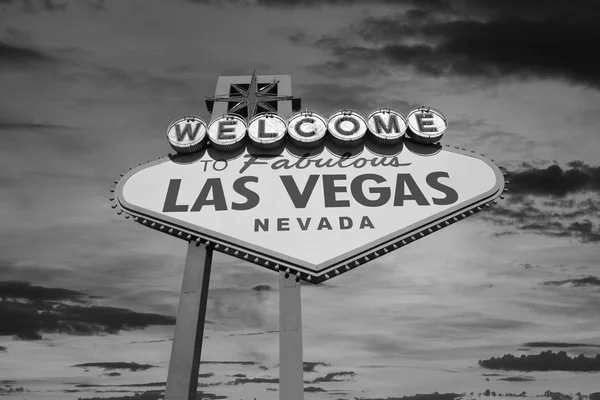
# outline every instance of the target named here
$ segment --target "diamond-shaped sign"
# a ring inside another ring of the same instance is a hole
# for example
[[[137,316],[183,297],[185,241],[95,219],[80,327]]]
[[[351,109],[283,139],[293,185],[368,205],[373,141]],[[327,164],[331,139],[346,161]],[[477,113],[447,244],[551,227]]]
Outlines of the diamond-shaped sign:
[[[132,170],[121,179],[116,188],[116,197],[120,206],[140,223],[187,240],[206,240],[214,243],[217,250],[274,270],[288,270],[313,283],[318,283],[365,263],[446,226],[479,210],[503,192],[504,180],[501,171],[491,162],[472,153],[435,145],[423,146],[406,140],[402,143],[382,149],[370,144],[348,150],[329,144],[313,150],[302,150],[288,147],[270,152],[243,147],[234,153],[220,152],[211,148],[186,156],[172,156],[148,163]]]

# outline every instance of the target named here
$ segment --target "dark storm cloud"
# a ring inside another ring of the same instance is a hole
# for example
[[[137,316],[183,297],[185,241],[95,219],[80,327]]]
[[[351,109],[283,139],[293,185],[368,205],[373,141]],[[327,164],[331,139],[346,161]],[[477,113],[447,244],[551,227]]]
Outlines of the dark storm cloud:
[[[497,379],[499,381],[518,382],[526,382],[535,381],[535,379],[530,377],[525,377],[518,376],[514,377],[510,377]]]
[[[517,172],[508,172],[506,179],[511,183],[507,186],[511,194],[522,194],[543,195],[563,198],[567,195],[587,191],[600,192],[600,167],[593,167],[580,162],[575,163],[571,162],[568,169],[564,170],[558,165],[552,165],[544,169],[532,168]]]
[[[132,372],[143,371],[147,370],[151,368],[155,368],[156,366],[148,364],[140,364],[133,362],[92,362],[88,363],[85,363],[74,365],[71,367],[89,368],[102,368],[106,371],[115,370],[127,370]]]
[[[304,392],[310,392],[308,393],[317,392],[326,392],[328,391],[324,389],[319,387],[310,386],[306,386],[305,388],[304,386]]]
[[[411,67],[424,75],[437,76],[453,75],[470,77],[493,78],[516,77],[520,78],[535,77],[564,78],[576,83],[600,85],[600,68],[586,56],[600,39],[600,31],[596,27],[596,19],[600,12],[600,4],[585,2],[585,12],[580,12],[577,6],[555,0],[548,1],[541,7],[533,2],[499,1],[488,2],[466,1],[458,3],[448,0],[432,2],[391,1],[399,8],[392,8],[382,17],[368,17],[351,28],[312,41],[313,46],[320,45],[330,51],[331,59],[323,66],[335,68],[343,75],[350,64],[370,65],[387,64],[392,67]],[[292,1],[279,3],[294,5],[313,5],[314,1]],[[297,35],[289,39],[295,44]],[[270,3],[265,0],[258,4]]]
[[[166,382],[162,381],[164,382],[154,382],[138,384],[125,384],[113,385],[91,384],[78,384],[74,386],[79,388],[102,387],[151,387],[166,386]]]
[[[303,371],[308,373],[312,372],[316,372],[316,367],[319,366],[329,367],[332,365],[322,362],[304,362],[303,365]]]
[[[25,67],[48,64],[56,61],[56,59],[42,51],[27,47],[0,41],[0,68],[5,67],[17,67],[15,68]]]
[[[533,348],[570,348],[591,347],[600,347],[600,345],[588,344],[576,343],[554,342],[530,342],[522,344],[523,346]]]
[[[553,237],[573,238],[584,243],[600,242],[600,227],[597,222],[600,218],[600,203],[595,199],[600,190],[600,167],[594,167],[579,161],[570,161],[565,169],[555,164],[545,168],[537,168],[527,165],[516,171],[506,171],[508,193],[505,200],[481,213],[480,217],[502,226],[515,226],[522,231]],[[584,195],[590,197],[578,201],[574,195]]]
[[[510,354],[506,354],[498,358],[493,357],[489,359],[479,361],[479,365],[484,368],[499,370],[509,370],[529,372],[530,371],[561,371],[584,372],[591,372],[600,371],[600,353],[594,357],[586,357],[581,354],[576,357],[570,357],[563,351],[555,353],[549,350],[536,355],[523,355],[517,357]]]
[[[33,286],[26,282],[12,281],[0,282],[0,335],[11,335],[15,338],[29,340],[37,340],[42,339],[42,333],[53,333],[83,335],[106,334],[114,334],[126,330],[141,329],[151,325],[174,325],[175,317],[149,313],[140,313],[128,309],[94,305],[85,293],[61,288],[49,288],[41,286]]]
[[[595,243],[600,241],[600,226],[593,224],[590,220],[586,219],[579,221],[568,223],[567,218],[579,218],[587,215],[584,211],[564,212],[556,212],[552,210],[545,210],[531,205],[519,206],[506,206],[502,204],[497,204],[484,212],[479,216],[483,219],[489,220],[498,225],[505,226],[515,226],[523,232],[533,233],[550,237],[561,238],[573,238],[583,243]],[[495,235],[498,236],[514,234],[514,232],[503,232]],[[567,223],[560,222],[565,220]]]
[[[575,287],[588,286],[600,286],[600,279],[594,276],[589,276],[575,279],[570,279],[558,281],[547,281],[542,284],[549,286],[560,286],[569,284]]]
[[[31,302],[56,301],[64,300],[81,301],[86,294],[82,292],[68,289],[56,288],[49,288],[41,286],[34,286],[27,282],[11,281],[2,281],[0,284],[0,297],[4,302],[8,299],[22,299]]]
[[[262,285],[257,285],[252,288],[253,291],[260,292],[264,292],[273,291],[274,289],[270,285],[266,284],[260,284]]]
[[[316,378],[310,382],[305,383],[315,383],[338,382],[342,382],[352,380],[356,375],[356,373],[352,371],[342,371],[338,372],[327,373],[325,376]]]
[[[597,68],[579,55],[585,52],[600,40],[600,31],[591,25],[583,26],[569,23],[559,20],[539,20],[535,21],[510,18],[483,21],[465,20],[446,22],[430,21],[421,26],[407,26],[403,29],[398,29],[398,18],[375,18],[368,22],[373,28],[366,27],[365,35],[386,30],[387,25],[396,29],[387,29],[394,33],[381,42],[380,47],[367,51],[371,58],[387,61],[393,65],[410,66],[424,74],[434,76],[457,75],[469,77],[499,78],[508,76],[527,77],[563,77],[579,83],[600,85],[600,74]],[[386,43],[391,40],[404,38],[411,37],[426,41],[419,44]],[[557,43],[561,43],[559,57],[557,53]]]
[[[279,383],[279,378],[238,378],[233,381],[227,382],[226,385],[241,385],[251,383],[261,383],[274,384]]]

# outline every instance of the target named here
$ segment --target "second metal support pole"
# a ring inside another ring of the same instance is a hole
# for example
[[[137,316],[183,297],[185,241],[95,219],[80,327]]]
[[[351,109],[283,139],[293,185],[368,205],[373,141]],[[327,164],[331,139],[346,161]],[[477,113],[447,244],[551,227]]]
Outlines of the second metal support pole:
[[[301,305],[301,282],[294,276],[281,271],[279,274],[279,294],[280,298],[279,313],[279,332],[280,344],[279,348],[280,358],[279,372],[280,376],[279,387],[279,400],[304,400],[303,366],[302,326]]]

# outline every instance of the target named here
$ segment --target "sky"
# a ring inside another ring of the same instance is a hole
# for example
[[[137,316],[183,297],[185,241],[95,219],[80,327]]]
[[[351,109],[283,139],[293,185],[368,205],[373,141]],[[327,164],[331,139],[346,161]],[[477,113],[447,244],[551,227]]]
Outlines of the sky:
[[[125,398],[137,392],[156,397],[164,390],[187,243],[127,221],[110,209],[110,186],[130,167],[172,152],[165,137],[168,124],[179,116],[193,114],[210,119],[203,100],[213,94],[219,75],[290,74],[293,94],[307,107],[326,115],[347,107],[366,115],[382,106],[406,112],[423,103],[442,111],[450,123],[441,143],[483,152],[506,172],[509,192],[496,206],[323,284],[302,286],[305,399],[383,399],[439,392],[475,397],[525,392],[529,398],[551,393],[600,393],[600,251],[600,67],[592,54],[600,39],[600,5],[582,1],[449,0],[222,0],[126,1],[0,0],[0,349],[0,394],[9,399]],[[278,275],[219,253],[214,254],[199,382],[205,398],[278,399]]]

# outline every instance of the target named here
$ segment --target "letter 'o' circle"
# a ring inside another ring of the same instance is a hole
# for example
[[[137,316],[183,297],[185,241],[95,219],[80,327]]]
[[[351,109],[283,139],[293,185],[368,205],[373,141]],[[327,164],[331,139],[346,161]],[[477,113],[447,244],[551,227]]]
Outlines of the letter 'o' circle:
[[[367,123],[364,118],[357,112],[353,110],[341,110],[336,112],[329,118],[327,126],[333,140],[337,144],[347,146],[354,145],[360,142],[367,132]]]

